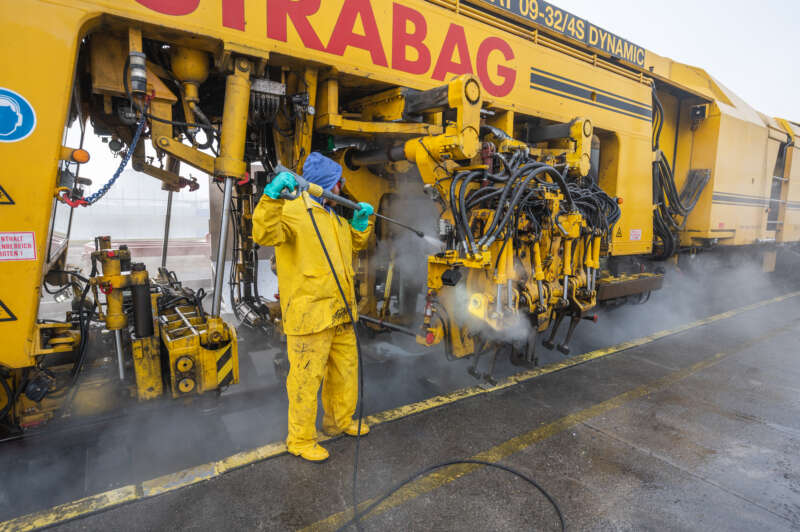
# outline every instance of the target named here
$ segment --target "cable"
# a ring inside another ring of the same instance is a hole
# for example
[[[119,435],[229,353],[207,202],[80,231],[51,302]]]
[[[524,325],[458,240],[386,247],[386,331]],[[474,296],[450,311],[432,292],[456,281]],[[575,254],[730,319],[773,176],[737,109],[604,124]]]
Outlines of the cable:
[[[0,411],[0,421],[6,418],[10,411],[15,401],[15,397],[12,393],[10,388],[6,380],[9,376],[0,371],[0,382],[6,394],[7,400],[6,405]]]
[[[354,525],[359,528],[358,524],[361,517],[367,514],[376,506],[405,485],[417,478],[437,469],[451,465],[462,464],[477,464],[500,469],[511,473],[530,483],[540,491],[552,505],[558,516],[561,526],[561,530],[565,531],[565,524],[562,512],[554,498],[532,479],[509,467],[498,464],[476,460],[456,460],[433,465],[416,473],[384,495],[361,512],[358,512],[357,485],[358,477],[358,465],[364,402],[363,381],[363,367],[360,341],[356,327],[356,322],[350,306],[313,214],[313,207],[309,206],[307,210],[316,234],[335,281],[341,297],[351,321],[355,337],[358,360],[358,377],[359,381],[358,394],[358,421],[354,457],[352,493],[353,503],[353,518],[337,530],[343,530],[350,526]]]
[[[89,279],[81,275],[74,271],[62,270],[50,270],[49,274],[50,273],[57,274],[62,274],[71,275],[77,278],[85,283],[89,283]]]
[[[363,368],[360,341],[356,326],[356,322],[348,301],[318,227],[312,211],[313,207],[309,206],[307,210],[318,239],[333,276],[336,283],[341,297],[351,321],[356,342],[356,346],[358,361],[358,419],[355,450],[354,455],[353,478],[353,485],[352,490],[354,519],[357,523],[357,473],[363,413]]]
[[[565,521],[561,510],[555,499],[541,486],[536,481],[520,472],[510,467],[495,463],[479,460],[466,459],[462,460],[456,460],[440,463],[421,470],[397,485],[368,506],[339,528],[337,532],[342,531],[356,523],[362,517],[368,514],[376,507],[397,491],[414,480],[438,469],[454,465],[465,464],[472,464],[496,468],[510,473],[524,480],[534,486],[538,491],[542,493],[554,509],[558,517],[560,524],[560,530],[565,531]]]

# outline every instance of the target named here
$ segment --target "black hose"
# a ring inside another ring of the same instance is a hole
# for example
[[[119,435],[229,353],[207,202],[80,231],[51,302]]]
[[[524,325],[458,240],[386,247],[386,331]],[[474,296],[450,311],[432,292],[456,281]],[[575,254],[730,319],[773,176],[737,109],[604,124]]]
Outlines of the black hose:
[[[354,522],[357,522],[357,485],[358,463],[363,415],[364,400],[363,387],[363,368],[360,341],[353,313],[325,244],[312,211],[312,206],[307,209],[318,239],[335,281],[344,305],[350,318],[356,342],[358,361],[358,419],[355,450],[354,457],[352,495],[353,501]]]
[[[336,530],[339,532],[357,523],[360,518],[368,514],[375,508],[393,494],[406,485],[418,478],[439,469],[450,466],[464,464],[472,464],[495,468],[508,472],[524,480],[534,486],[545,497],[555,510],[560,523],[560,530],[565,531],[565,521],[561,510],[555,499],[540,485],[536,481],[522,473],[510,467],[495,463],[480,460],[466,459],[464,460],[456,460],[439,463],[424,469],[414,474],[394,487],[368,506],[339,528]]]
[[[89,283],[89,279],[81,275],[74,271],[60,270],[52,270],[48,273],[59,274],[64,274],[73,276],[77,278],[85,283]]]
[[[7,382],[7,376],[0,372],[0,382],[5,392],[7,399],[6,403],[0,411],[0,421],[6,418],[10,411],[15,401],[15,397],[10,388]]]
[[[490,245],[497,235],[500,228],[506,226],[512,213],[514,212],[517,205],[529,182],[539,174],[551,171],[560,177],[560,174],[549,166],[541,166],[537,168],[534,168],[527,174],[522,182],[515,192],[503,218],[499,224],[493,223],[495,227],[486,233],[479,242],[479,246]],[[565,196],[567,196],[573,210],[575,209],[575,205],[566,183],[562,180],[564,186]],[[501,204],[498,208],[502,207],[502,197]]]
[[[511,173],[503,189],[503,191],[498,201],[498,206],[491,223],[485,234],[478,243],[479,247],[481,247],[485,244],[486,236],[494,232],[499,222],[499,214],[505,204],[505,201],[514,183],[525,171],[534,169],[539,166],[543,166],[543,163],[536,162],[532,162],[524,165]],[[451,208],[455,205],[451,202]]]
[[[469,224],[469,220],[465,203],[465,193],[471,181],[483,173],[479,171],[477,172],[472,172],[465,177],[458,191],[458,197],[459,213],[469,244],[469,251],[471,255],[474,252],[475,248],[474,238]]]
[[[654,109],[653,122],[657,124],[656,128],[653,133],[652,150],[653,151],[659,150],[660,138],[663,126],[663,120],[664,114],[663,107],[658,97],[655,85],[653,85],[652,94],[654,104]]]
[[[84,305],[90,286],[89,279],[86,279],[85,286],[80,296],[78,309],[79,317],[79,328],[81,332],[81,337],[78,352],[78,356],[71,370],[72,385],[74,386],[83,364],[85,360],[85,355],[91,321],[98,301],[95,300],[86,318],[84,320]],[[92,269],[89,277],[92,278],[97,274],[97,266],[95,261],[92,261]]]
[[[434,301],[433,306],[437,313],[436,318],[442,323],[445,346],[445,357],[449,360],[454,360],[455,358],[453,353],[451,332],[450,327],[450,317],[444,306]]]
[[[455,188],[456,184],[464,174],[459,173],[452,176],[449,191],[450,206],[453,216],[454,225],[456,233],[456,242],[459,243],[464,232],[461,226],[461,219],[458,213],[458,205],[456,202]]]
[[[435,465],[427,468],[417,473],[396,487],[362,512],[358,512],[357,484],[358,476],[358,464],[364,403],[363,380],[363,368],[360,342],[353,313],[348,301],[313,214],[313,209],[309,207],[308,212],[317,237],[337,286],[338,290],[351,321],[356,341],[356,346],[358,357],[358,377],[359,381],[358,392],[358,422],[354,455],[352,496],[353,500],[353,518],[338,530],[342,530],[352,525],[358,526],[358,521],[378,504],[409,482],[434,470],[450,465],[471,463],[493,467],[507,471],[529,482],[541,492],[553,506],[559,518],[561,525],[561,531],[565,530],[565,522],[561,511],[555,499],[551,496],[537,483],[532,479],[509,467],[498,464],[476,460],[458,460]]]

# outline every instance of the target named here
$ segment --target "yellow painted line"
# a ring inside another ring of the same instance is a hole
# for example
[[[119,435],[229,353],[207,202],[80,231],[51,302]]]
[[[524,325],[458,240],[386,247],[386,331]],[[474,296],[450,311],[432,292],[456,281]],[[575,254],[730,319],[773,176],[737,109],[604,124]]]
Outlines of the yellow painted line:
[[[667,387],[700,371],[715,365],[725,358],[744,351],[762,341],[770,338],[777,333],[784,332],[796,327],[796,321],[790,325],[774,329],[741,345],[734,350],[727,353],[718,353],[683,369],[671,373],[661,378],[564,417],[506,441],[487,450],[469,457],[468,459],[496,463],[538,442],[542,441],[584,422],[615,409],[635,399],[644,397]],[[399,506],[413,499],[442,487],[485,466],[477,464],[459,464],[443,468],[406,485],[378,505],[368,514],[362,517],[362,521]],[[332,515],[301,530],[305,532],[317,532],[337,529],[353,517],[352,508]],[[363,511],[378,499],[372,498],[359,504],[359,511]]]
[[[220,460],[191,468],[134,485],[130,485],[8,520],[0,524],[0,532],[27,531],[53,525],[109,509],[127,503],[166,493],[210,479],[232,470],[287,453],[284,442],[276,442],[236,454]],[[495,386],[486,388],[470,387],[372,415],[364,419],[372,426],[399,419],[482,394],[494,392],[534,378],[647,344],[662,338],[722,320],[795,297],[800,296],[800,290],[702,319],[679,327],[658,332],[648,336],[566,359],[564,361],[514,375]],[[322,442],[332,438],[322,438]]]
[[[0,524],[0,531],[12,531],[33,530],[80,517],[102,510],[137,500],[139,497],[136,492],[136,486],[130,485],[56,506],[50,509],[10,520]]]
[[[476,386],[461,389],[416,403],[399,407],[369,416],[365,419],[369,424],[374,425],[403,418],[421,412],[468,398],[501,390],[543,375],[559,371],[653,342],[659,339],[729,318],[745,312],[754,310],[798,296],[800,291],[790,293],[712,316],[670,329],[661,331],[645,337],[625,342],[609,347],[591,351],[581,355],[567,358],[560,362],[518,373],[491,387],[480,387]]]

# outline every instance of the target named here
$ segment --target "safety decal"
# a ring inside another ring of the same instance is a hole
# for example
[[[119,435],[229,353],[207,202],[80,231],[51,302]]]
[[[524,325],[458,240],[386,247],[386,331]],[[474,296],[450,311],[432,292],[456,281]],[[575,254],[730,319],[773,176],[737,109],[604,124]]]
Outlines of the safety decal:
[[[6,322],[15,321],[18,319],[5,304],[0,299],[0,322]]]
[[[615,237],[618,238],[622,238],[623,234],[620,226],[617,231]]]
[[[22,140],[29,136],[34,131],[36,124],[36,115],[34,109],[26,99],[19,94],[7,88],[0,87],[0,142],[14,142]]]
[[[0,261],[27,261],[36,260],[37,256],[36,249],[35,232],[0,232]]]
[[[642,237],[642,230],[640,229],[632,229],[630,232],[630,240],[633,241],[641,241]]]
[[[232,345],[229,345],[227,349],[218,357],[216,365],[217,369],[218,386],[223,387],[229,385],[233,380],[233,365],[229,363],[232,357]]]
[[[0,205],[14,205],[15,203],[11,197],[5,190],[1,185],[0,188]]]

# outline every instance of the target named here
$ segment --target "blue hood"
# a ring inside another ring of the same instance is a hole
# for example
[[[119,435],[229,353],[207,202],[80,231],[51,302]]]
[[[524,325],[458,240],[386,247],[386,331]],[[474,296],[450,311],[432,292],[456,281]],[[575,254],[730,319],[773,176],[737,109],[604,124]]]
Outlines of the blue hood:
[[[306,159],[303,168],[303,176],[308,182],[316,184],[322,187],[325,191],[329,191],[340,181],[342,173],[342,168],[339,164],[317,152],[312,152]]]

